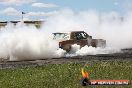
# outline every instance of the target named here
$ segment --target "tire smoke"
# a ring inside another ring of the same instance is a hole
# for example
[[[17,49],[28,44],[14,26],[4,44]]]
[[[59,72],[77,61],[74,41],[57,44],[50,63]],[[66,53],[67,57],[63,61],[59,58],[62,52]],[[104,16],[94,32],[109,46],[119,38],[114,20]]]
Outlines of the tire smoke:
[[[38,59],[53,58],[66,56],[87,55],[105,54],[118,52],[121,50],[119,49],[127,48],[131,48],[132,46],[132,24],[131,26],[132,20],[132,13],[128,13],[122,17],[117,12],[101,13],[100,13],[96,11],[84,11],[77,13],[73,12],[73,11],[68,9],[64,9],[57,12],[54,16],[50,17],[48,17],[41,28],[39,29],[33,26],[28,26],[24,24],[21,22],[19,23],[15,26],[9,23],[6,27],[0,29],[0,54],[0,58],[8,59],[12,61],[21,60],[33,60]],[[80,49],[80,46],[75,44],[74,46],[73,44],[70,54],[66,54],[66,51],[59,49],[58,43],[59,42],[52,39],[52,33],[57,32],[63,32],[78,31],[82,31],[82,30],[86,32],[94,38],[101,39],[105,39],[107,42],[107,47],[105,48],[97,48],[85,46]]]

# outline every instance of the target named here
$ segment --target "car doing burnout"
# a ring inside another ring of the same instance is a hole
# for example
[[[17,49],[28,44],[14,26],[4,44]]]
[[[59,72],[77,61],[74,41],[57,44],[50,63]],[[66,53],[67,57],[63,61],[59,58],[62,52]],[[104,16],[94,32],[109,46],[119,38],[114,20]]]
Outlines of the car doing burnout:
[[[53,39],[58,41],[59,43],[59,48],[61,48],[67,51],[68,53],[71,49],[71,46],[74,44],[80,45],[80,47],[82,47],[86,45],[94,47],[105,47],[106,45],[106,40],[100,39],[92,39],[92,36],[88,35],[86,32],[82,31],[71,31],[73,32],[65,33],[53,33]]]

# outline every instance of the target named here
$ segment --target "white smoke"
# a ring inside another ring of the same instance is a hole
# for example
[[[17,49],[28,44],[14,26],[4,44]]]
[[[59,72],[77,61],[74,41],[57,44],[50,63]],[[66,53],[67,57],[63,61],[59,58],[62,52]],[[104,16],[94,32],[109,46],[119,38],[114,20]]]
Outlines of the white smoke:
[[[57,57],[60,57],[63,52],[62,50],[61,53],[59,53],[60,51],[58,47],[58,43],[57,42],[52,40],[52,34],[49,34],[43,30],[39,30],[32,26],[25,26],[25,25],[21,23],[16,26],[14,26],[10,24],[5,27],[7,28],[2,28],[0,34],[0,57],[3,58],[13,60],[26,60],[41,59]]]
[[[122,48],[128,48],[132,47],[132,24],[132,13],[127,13],[123,16],[122,16],[116,12],[100,13],[96,11],[91,10],[87,11],[83,11],[78,13],[73,12],[72,10],[66,9],[67,10],[62,10],[58,12],[59,13],[54,16],[49,18],[48,17],[47,21],[44,26],[44,29],[49,30],[55,32],[53,31],[60,32],[75,31],[82,30],[86,32],[94,38],[105,39],[107,42],[107,46],[111,47]]]
[[[108,47],[103,48],[99,47],[94,48],[96,47],[94,47],[85,45],[85,46],[81,48],[79,45],[76,44],[72,45],[72,50],[71,48],[70,54],[66,54],[66,56],[70,57],[68,56],[72,57],[70,56],[80,56],[81,55],[82,56],[87,55],[91,55],[104,54],[110,54],[120,52],[120,49]]]
[[[132,24],[131,26],[132,20],[132,13],[127,14],[123,17],[118,14],[117,12],[101,13],[100,13],[96,11],[85,11],[77,13],[73,12],[72,10],[66,9],[65,10],[61,10],[57,12],[54,16],[47,18],[45,22],[44,23],[42,28],[38,29],[33,26],[27,26],[21,23],[20,23],[15,26],[11,25],[13,24],[8,24],[5,28],[1,28],[0,35],[0,58],[8,59],[13,60],[26,60],[39,59],[52,58],[66,56],[86,55],[105,54],[119,52],[119,49],[124,48],[128,48],[132,47],[132,34],[131,36],[132,30]],[[70,54],[66,54],[66,51],[59,49],[58,42],[53,40],[52,39],[52,33],[57,32],[63,32],[76,31],[74,30],[78,31],[82,30],[86,32],[94,38],[99,39],[105,39],[107,43],[107,47],[105,48],[97,48],[85,46],[81,48],[80,47],[79,45],[73,45]]]

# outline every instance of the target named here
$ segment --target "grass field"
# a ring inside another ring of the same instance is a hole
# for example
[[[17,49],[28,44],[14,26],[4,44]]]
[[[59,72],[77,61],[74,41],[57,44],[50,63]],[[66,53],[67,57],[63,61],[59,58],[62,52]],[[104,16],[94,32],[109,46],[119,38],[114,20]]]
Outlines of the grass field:
[[[0,72],[0,88],[85,88],[80,85],[81,73],[81,68],[84,67],[85,63],[66,63],[64,64],[48,64],[43,66],[37,67],[16,68],[12,69],[1,69]],[[123,60],[119,60],[117,61],[89,61],[85,67],[85,71],[86,69],[89,73],[91,79],[127,79],[132,80],[132,61]],[[127,88],[132,88],[132,86],[131,84],[127,86],[88,86],[88,88]]]

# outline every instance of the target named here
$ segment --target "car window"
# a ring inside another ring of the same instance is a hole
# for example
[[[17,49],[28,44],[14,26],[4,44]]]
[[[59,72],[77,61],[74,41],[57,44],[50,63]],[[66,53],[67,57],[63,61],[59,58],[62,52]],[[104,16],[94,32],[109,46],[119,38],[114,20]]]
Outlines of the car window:
[[[53,38],[54,39],[58,39],[56,40],[61,39],[69,39],[70,37],[71,36],[67,33],[54,33],[56,34],[52,34],[54,35]]]

